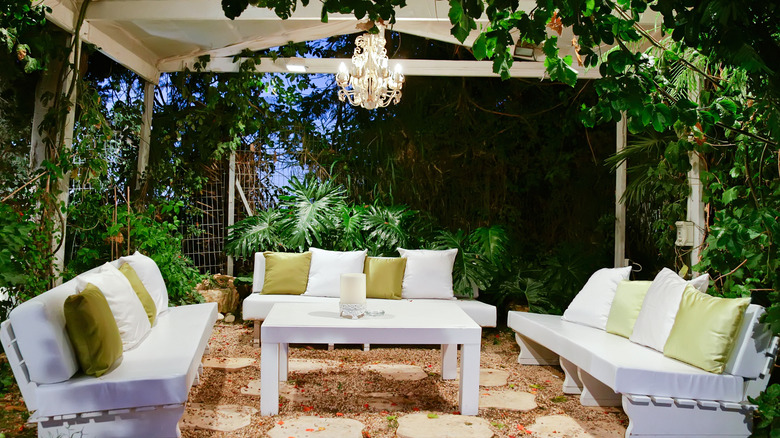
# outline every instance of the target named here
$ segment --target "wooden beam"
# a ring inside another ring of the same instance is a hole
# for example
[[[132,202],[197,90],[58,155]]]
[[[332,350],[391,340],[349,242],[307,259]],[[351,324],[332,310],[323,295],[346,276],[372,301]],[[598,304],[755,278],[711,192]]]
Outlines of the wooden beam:
[[[626,206],[623,197],[625,193],[627,184],[627,164],[624,160],[618,167],[616,173],[615,212],[615,231],[614,254],[614,267],[620,267],[627,266],[626,261]],[[627,142],[627,116],[624,111],[621,115],[621,120],[616,123],[616,152],[619,153],[625,149]]]
[[[237,180],[236,177],[236,169],[235,152],[231,152],[229,159],[228,180],[228,187],[227,226],[229,227],[235,223],[235,189]],[[227,258],[227,275],[232,276],[234,268],[234,262],[233,257],[228,255]]]
[[[105,0],[92,4],[85,18],[89,21],[126,21],[145,20],[186,21],[227,20],[222,9],[220,2],[211,0]],[[416,0],[396,11],[396,22],[421,21],[444,21],[448,23],[449,4],[433,0]],[[314,1],[305,6],[298,4],[289,21],[312,21],[321,22],[322,3]],[[244,21],[281,20],[271,9],[250,6],[235,20]],[[358,21],[353,14],[328,13],[328,21]],[[536,4],[525,0],[521,3],[529,10]],[[488,22],[484,14],[480,21]]]
[[[80,31],[82,40],[97,46],[99,50],[117,62],[138,74],[144,79],[156,84],[159,80],[159,71],[155,66],[158,58],[143,44],[131,37],[129,33],[118,27],[110,27],[110,33],[94,26],[85,21]],[[47,19],[64,30],[72,34],[75,29],[76,12],[68,7],[65,3],[55,0],[44,0],[44,5],[49,6],[52,10],[45,15]],[[96,3],[92,3],[88,10],[92,8]]]
[[[690,194],[687,201],[687,220],[693,223],[693,241],[690,264],[692,269],[700,260],[700,254],[704,244],[706,224],[705,215],[705,205],[703,201],[703,186],[700,179],[700,173],[703,166],[702,160],[698,153],[694,152],[690,152],[689,157],[691,169],[688,173],[688,181],[690,188]]]
[[[402,65],[404,76],[439,76],[462,77],[500,77],[492,69],[492,61],[456,61],[409,59],[397,59],[389,61],[391,70],[396,63]],[[340,63],[350,64],[352,59],[346,58],[279,58],[275,60],[266,57],[254,70],[259,73],[289,73],[287,65],[305,66],[307,74],[336,74]],[[516,61],[510,71],[512,77],[535,78],[544,78],[546,74],[543,62]],[[205,71],[226,73],[231,72],[238,72],[239,63],[234,63],[232,58],[215,58],[207,65]],[[171,72],[180,71],[186,68],[193,70],[196,59],[188,59],[158,65],[163,72]],[[597,69],[586,70],[576,67],[581,79],[595,79],[600,77]]]

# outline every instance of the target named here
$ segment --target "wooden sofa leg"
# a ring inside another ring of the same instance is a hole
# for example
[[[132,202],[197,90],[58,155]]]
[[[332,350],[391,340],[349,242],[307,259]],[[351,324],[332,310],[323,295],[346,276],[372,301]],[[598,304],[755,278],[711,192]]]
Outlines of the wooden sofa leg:
[[[517,360],[518,363],[524,365],[558,365],[559,363],[558,355],[552,351],[535,342],[516,333],[515,334],[515,339],[521,350]]]
[[[583,406],[599,406],[603,407],[612,406],[620,406],[622,402],[622,398],[620,394],[616,393],[609,387],[581,369],[578,369],[578,376],[582,386],[582,391],[580,395],[580,401]]]
[[[711,436],[735,438],[746,438],[751,435],[753,414],[753,405],[729,402],[703,401],[627,394],[622,397],[622,406],[629,419],[629,425],[626,432],[626,437],[657,437],[661,436],[688,437],[706,437]]]
[[[262,322],[256,319],[253,323],[253,344],[256,348],[260,346],[260,336],[261,330],[260,330]]]
[[[563,383],[563,394],[581,394],[583,385],[579,378],[578,372],[578,368],[571,362],[560,356],[560,365],[565,374],[565,379]]]
[[[363,344],[363,351],[367,352],[370,351],[370,344]]]

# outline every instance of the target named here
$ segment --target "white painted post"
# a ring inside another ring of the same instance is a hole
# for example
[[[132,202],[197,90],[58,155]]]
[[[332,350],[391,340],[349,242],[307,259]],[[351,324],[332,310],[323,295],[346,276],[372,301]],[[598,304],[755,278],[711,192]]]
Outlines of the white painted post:
[[[236,180],[235,167],[235,152],[231,152],[229,160],[228,190],[228,201],[227,224],[229,226],[233,226],[235,219],[235,184]],[[233,276],[234,264],[233,256],[227,256],[227,275]]]
[[[624,160],[618,167],[616,171],[615,214],[615,234],[614,267],[622,267],[627,265],[625,256],[626,234],[626,208],[625,204],[622,200],[626,190],[627,180],[627,164]],[[616,123],[616,150],[618,153],[625,149],[627,141],[627,121],[625,111],[621,115],[621,120]]]
[[[704,243],[706,222],[705,221],[705,211],[703,199],[703,188],[700,178],[700,173],[702,166],[702,159],[696,152],[690,152],[689,155],[691,169],[688,173],[688,180],[690,187],[690,193],[687,204],[687,220],[693,223],[693,243],[690,264],[691,268],[699,262],[700,258],[700,254]]]
[[[57,182],[58,193],[57,198],[57,208],[60,208],[61,216],[55,213],[54,223],[62,227],[56,227],[52,235],[52,241],[53,249],[59,247],[54,254],[53,266],[55,275],[63,272],[65,259],[67,213],[63,210],[67,208],[69,200],[69,194],[70,172],[64,172],[62,176]],[[61,154],[69,154],[72,147],[75,118],[77,91],[78,86],[74,86],[72,92],[68,97],[69,104],[62,134],[63,138]],[[81,40],[77,39],[69,57],[69,62],[73,64],[73,68],[68,70],[63,80],[63,91],[67,92],[75,75],[79,70],[79,59],[76,58],[76,53],[81,53]],[[55,278],[55,285],[61,285],[62,278]]]
[[[146,170],[148,164],[152,123],[154,104],[154,99],[155,83],[144,81],[144,103],[139,145],[137,163],[136,189],[140,189],[142,183],[143,175]]]

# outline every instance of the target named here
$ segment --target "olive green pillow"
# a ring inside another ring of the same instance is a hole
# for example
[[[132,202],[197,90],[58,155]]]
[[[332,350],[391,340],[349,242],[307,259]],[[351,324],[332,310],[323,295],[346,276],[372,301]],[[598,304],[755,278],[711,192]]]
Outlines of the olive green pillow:
[[[366,292],[367,298],[396,299],[402,299],[402,288],[407,259],[403,258],[379,257],[367,257],[365,261],[364,272],[366,275]]]
[[[262,294],[281,294],[298,295],[302,294],[306,291],[312,254],[311,252],[299,253],[264,252],[265,264],[265,276],[263,285]]]
[[[740,328],[745,311],[750,302],[750,298],[738,298],[732,299],[713,297],[697,290],[689,284],[684,290],[678,312],[672,329],[663,350],[664,355],[687,363],[713,373],[722,373],[727,363]]]
[[[73,346],[80,366],[85,374],[99,377],[109,370],[112,364],[123,355],[123,347],[117,324],[106,299],[97,287],[89,282],[81,293],[67,297],[64,303],[64,312],[67,334]]]
[[[636,281],[622,280],[618,285],[611,306],[606,326],[606,331],[627,338],[631,336],[636,321],[642,307],[643,301],[652,281]]]
[[[157,309],[154,300],[151,296],[146,288],[141,281],[133,267],[128,263],[123,263],[119,269],[120,272],[127,278],[140,301],[143,307],[151,325],[153,326],[156,319]]]

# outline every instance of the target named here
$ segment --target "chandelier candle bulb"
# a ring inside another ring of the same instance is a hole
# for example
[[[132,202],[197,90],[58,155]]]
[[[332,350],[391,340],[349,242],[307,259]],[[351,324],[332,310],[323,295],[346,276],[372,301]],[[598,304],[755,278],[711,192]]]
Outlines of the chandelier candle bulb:
[[[340,316],[347,318],[356,319],[361,317],[365,314],[366,308],[366,275],[362,273],[349,273],[347,274],[342,274],[340,278]]]

